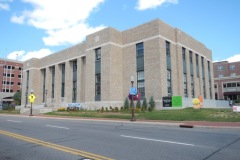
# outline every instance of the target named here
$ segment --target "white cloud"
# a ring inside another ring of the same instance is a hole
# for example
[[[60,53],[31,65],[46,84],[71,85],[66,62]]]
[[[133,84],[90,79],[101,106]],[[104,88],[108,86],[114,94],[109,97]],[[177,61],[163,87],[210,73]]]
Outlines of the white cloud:
[[[16,51],[12,52],[7,55],[7,59],[18,60],[20,59],[17,57],[20,57],[24,55],[25,53],[26,52],[22,50],[20,51]]]
[[[26,17],[22,16],[12,16],[11,19],[11,21],[15,23],[22,24],[24,23],[24,18]]]
[[[81,40],[85,39],[85,36],[103,28],[104,28],[104,26],[94,27],[96,28],[90,27],[88,25],[81,23],[83,24],[76,25],[65,29],[61,29],[56,32],[52,31],[48,31],[48,37],[43,37],[43,39],[44,43],[52,46],[61,45],[67,43],[72,44],[78,43],[80,39]]]
[[[19,51],[15,51],[8,54],[7,57],[9,59],[24,61],[28,60],[32,58],[41,58],[49,55],[53,53],[53,52],[48,49],[41,49],[37,51],[33,51],[27,52],[23,50]]]
[[[82,41],[86,35],[104,28],[104,26],[99,26],[95,27],[89,26],[86,22],[86,20],[89,16],[104,0],[92,0],[88,1],[70,0],[53,1],[49,0],[22,0],[26,3],[30,3],[33,7],[33,10],[24,11],[18,16],[14,15],[11,19],[12,22],[22,24],[27,24],[36,28],[45,30],[47,35],[47,36],[43,38],[45,45],[60,45],[69,43],[70,44],[75,44]]]
[[[240,61],[240,54],[237,54],[233,56],[226,59],[227,61],[232,62],[236,62]]]
[[[160,6],[165,3],[170,3],[177,4],[178,2],[178,0],[138,0],[138,3],[136,7],[134,7],[138,10],[143,10],[156,8]]]
[[[10,10],[9,4],[8,3],[13,1],[11,0],[0,0],[0,10]]]

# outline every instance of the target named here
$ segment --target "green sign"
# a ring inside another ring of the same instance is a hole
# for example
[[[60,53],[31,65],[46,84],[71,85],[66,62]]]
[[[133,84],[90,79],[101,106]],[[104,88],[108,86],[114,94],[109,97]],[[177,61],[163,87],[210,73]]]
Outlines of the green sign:
[[[172,107],[182,107],[182,96],[172,96]]]

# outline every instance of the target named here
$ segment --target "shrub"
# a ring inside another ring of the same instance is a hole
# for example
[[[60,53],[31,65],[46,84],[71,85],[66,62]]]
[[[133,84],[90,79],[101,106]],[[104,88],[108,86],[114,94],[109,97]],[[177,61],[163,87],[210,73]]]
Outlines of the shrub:
[[[136,108],[135,111],[136,113],[140,113],[141,111],[141,109],[140,108]]]
[[[100,111],[103,113],[104,112],[104,108],[103,105]]]
[[[105,111],[108,112],[108,107],[105,107]]]
[[[7,110],[12,111],[10,110],[15,110],[15,107],[11,104],[3,104],[2,110],[3,108],[3,110]]]
[[[119,110],[118,107],[115,107],[114,110],[116,112],[120,111]]]
[[[65,111],[67,109],[65,107],[61,107],[56,110],[58,111]]]
[[[142,107],[142,111],[146,111],[148,107],[147,101],[145,97],[144,96]]]
[[[141,108],[141,101],[139,99],[136,104],[136,108],[140,110]]]
[[[148,111],[150,111],[150,112],[154,110],[155,106],[155,102],[153,96],[152,96],[149,101],[149,106]]]
[[[17,91],[19,92],[16,92],[13,96],[14,101],[16,105],[21,105],[21,91]]]
[[[126,98],[124,104],[124,110],[128,110],[129,108],[129,101],[127,97]]]

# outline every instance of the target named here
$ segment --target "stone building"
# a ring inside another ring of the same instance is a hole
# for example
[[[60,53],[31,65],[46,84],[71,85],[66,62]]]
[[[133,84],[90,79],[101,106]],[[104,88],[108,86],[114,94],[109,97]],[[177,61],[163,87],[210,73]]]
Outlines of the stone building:
[[[74,46],[43,58],[39,59],[34,58],[24,62],[23,92],[29,93],[32,88],[37,98],[35,103],[41,105],[46,103],[56,106],[60,106],[64,103],[81,103],[86,106],[95,108],[103,106],[123,106],[123,103],[129,92],[131,76],[134,76],[134,85],[142,95],[149,99],[152,95],[156,102],[157,107],[162,107],[162,97],[167,96],[176,95],[191,98],[201,95],[206,99],[213,99],[214,88],[213,87],[213,78],[212,55],[211,51],[204,45],[182,31],[172,27],[158,19],[124,31],[119,31],[113,28],[109,27],[94,33],[86,36],[86,40],[83,42]],[[22,100],[24,104],[25,98],[23,93]]]

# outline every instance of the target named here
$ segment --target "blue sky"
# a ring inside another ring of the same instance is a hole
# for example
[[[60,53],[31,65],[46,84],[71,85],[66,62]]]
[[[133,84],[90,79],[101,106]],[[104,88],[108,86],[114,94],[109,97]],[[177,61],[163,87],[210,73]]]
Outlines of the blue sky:
[[[62,0],[58,1],[50,0],[0,0],[0,58],[18,59],[23,61],[33,57],[40,58],[72,46],[83,41],[87,35],[109,26],[117,29],[121,31],[134,27],[158,18],[165,22],[173,27],[178,28],[204,44],[212,51],[213,61],[227,60],[231,62],[240,60],[240,0],[87,0]]]

